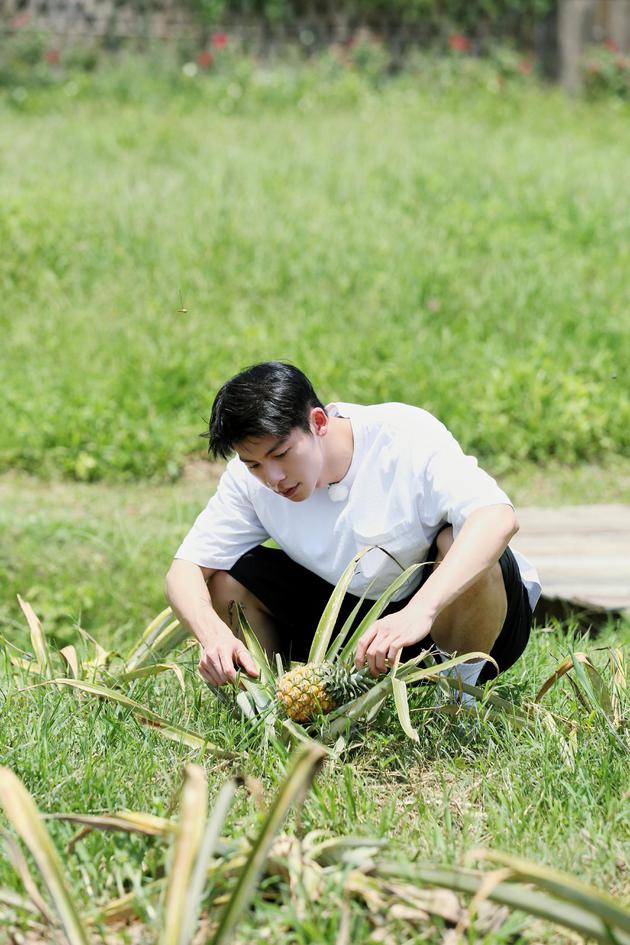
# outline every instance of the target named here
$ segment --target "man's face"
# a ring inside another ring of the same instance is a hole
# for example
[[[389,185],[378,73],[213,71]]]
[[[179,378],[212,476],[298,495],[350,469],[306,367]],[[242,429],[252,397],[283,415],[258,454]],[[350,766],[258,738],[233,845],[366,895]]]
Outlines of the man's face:
[[[237,453],[253,475],[268,488],[294,502],[305,501],[317,487],[326,483],[320,481],[323,471],[322,435],[315,432],[308,433],[299,428],[294,428],[288,436],[282,439],[270,435],[261,438],[247,439],[235,445]]]

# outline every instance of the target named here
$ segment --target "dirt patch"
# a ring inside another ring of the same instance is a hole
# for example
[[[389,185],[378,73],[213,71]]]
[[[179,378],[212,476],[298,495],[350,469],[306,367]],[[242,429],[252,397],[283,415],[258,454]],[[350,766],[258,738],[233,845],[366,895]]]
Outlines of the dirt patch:
[[[200,457],[195,456],[187,459],[182,469],[181,480],[190,483],[205,483],[216,484],[224,470],[226,464],[222,462],[213,462]]]

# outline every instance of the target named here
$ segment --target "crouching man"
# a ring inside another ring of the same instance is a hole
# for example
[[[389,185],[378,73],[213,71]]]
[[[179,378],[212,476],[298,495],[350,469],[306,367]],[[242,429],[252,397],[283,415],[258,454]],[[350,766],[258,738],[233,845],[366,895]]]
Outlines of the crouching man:
[[[511,501],[473,457],[465,455],[446,427],[424,409],[398,403],[365,406],[342,402],[323,405],[306,376],[291,364],[265,361],[227,380],[214,400],[208,432],[210,455],[230,460],[215,492],[180,546],[165,582],[171,608],[202,644],[199,672],[206,682],[219,686],[235,680],[237,667],[256,677],[256,668],[236,629],[231,602],[241,602],[256,635],[269,653],[281,652],[284,657],[305,661],[318,621],[333,588],[352,557],[367,545],[379,546],[362,556],[340,612],[339,628],[364,594],[357,620],[402,571],[414,563],[426,563],[397,593],[380,619],[359,639],[356,667],[367,665],[373,676],[383,673],[402,649],[402,660],[433,644],[441,654],[488,652],[503,672],[521,656],[528,642],[533,610],[541,591],[537,575],[530,563],[507,545],[519,528]],[[454,671],[465,683],[478,684],[497,674],[492,662],[480,660],[463,664]],[[278,548],[263,544],[271,537]]]

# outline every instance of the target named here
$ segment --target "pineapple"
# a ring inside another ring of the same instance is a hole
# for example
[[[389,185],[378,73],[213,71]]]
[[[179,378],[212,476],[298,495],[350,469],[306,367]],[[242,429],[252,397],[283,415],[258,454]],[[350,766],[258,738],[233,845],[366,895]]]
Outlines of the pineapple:
[[[289,717],[298,722],[310,721],[318,711],[327,713],[351,700],[367,690],[370,684],[363,673],[351,673],[341,665],[326,661],[321,663],[310,663],[293,669],[280,678],[277,684],[276,695]]]

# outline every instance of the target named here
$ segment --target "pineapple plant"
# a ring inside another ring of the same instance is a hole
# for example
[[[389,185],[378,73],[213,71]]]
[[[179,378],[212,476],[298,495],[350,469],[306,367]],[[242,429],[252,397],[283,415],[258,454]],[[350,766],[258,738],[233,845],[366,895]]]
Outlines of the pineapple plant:
[[[236,697],[239,708],[253,719],[262,716],[267,727],[272,728],[279,722],[293,737],[304,738],[306,733],[302,726],[318,721],[321,725],[319,736],[327,741],[342,736],[350,723],[362,718],[369,720],[378,713],[388,697],[393,694],[399,721],[404,732],[414,741],[419,742],[419,736],[411,724],[407,696],[407,684],[426,677],[434,677],[436,671],[432,665],[421,668],[417,665],[431,656],[431,650],[425,650],[407,662],[394,665],[386,676],[374,680],[366,669],[354,672],[355,651],[360,637],[379,618],[394,595],[422,565],[416,564],[402,572],[375,602],[355,629],[351,628],[359,606],[353,611],[336,637],[332,637],[343,599],[361,557],[372,549],[370,545],[358,553],[350,562],[333,591],[316,630],[306,664],[291,667],[286,672],[278,656],[276,668],[272,666],[249,625],[242,606],[236,605],[242,637],[260,669],[260,679],[254,680],[243,675],[240,680],[243,691]],[[440,665],[441,670],[470,658],[473,654],[466,654]]]
[[[374,680],[366,670],[354,671],[355,652],[360,637],[381,615],[395,594],[424,565],[416,563],[401,573],[373,604],[356,628],[352,627],[359,605],[354,610],[333,640],[333,633],[344,597],[361,558],[375,547],[369,545],[352,558],[333,591],[316,629],[306,664],[285,668],[277,655],[275,665],[270,661],[249,624],[243,608],[237,603],[236,611],[242,637],[260,671],[259,679],[253,679],[244,674],[240,674],[240,686],[232,695],[238,709],[255,723],[263,723],[267,737],[280,729],[298,739],[308,738],[303,726],[316,721],[321,724],[319,736],[327,740],[342,737],[349,724],[363,718],[369,720],[377,714],[389,696],[393,695],[399,721],[405,734],[417,743],[419,736],[411,724],[407,696],[407,684],[426,678],[438,679],[434,665],[419,667],[424,660],[431,662],[431,650],[425,650],[407,662],[394,665],[386,676]],[[151,665],[164,659],[165,655],[181,642],[186,633],[168,608],[154,620],[126,660],[126,669],[136,674],[149,672]],[[481,653],[469,653],[440,664],[440,672],[473,657],[487,657]],[[218,699],[232,702],[227,691],[219,689],[214,691]]]
[[[320,663],[308,663],[303,666],[298,666],[281,676],[276,687],[276,696],[288,717],[298,722],[310,721],[318,712],[325,714],[352,700],[368,690],[369,685],[364,672],[352,673],[341,665],[328,661]]]

